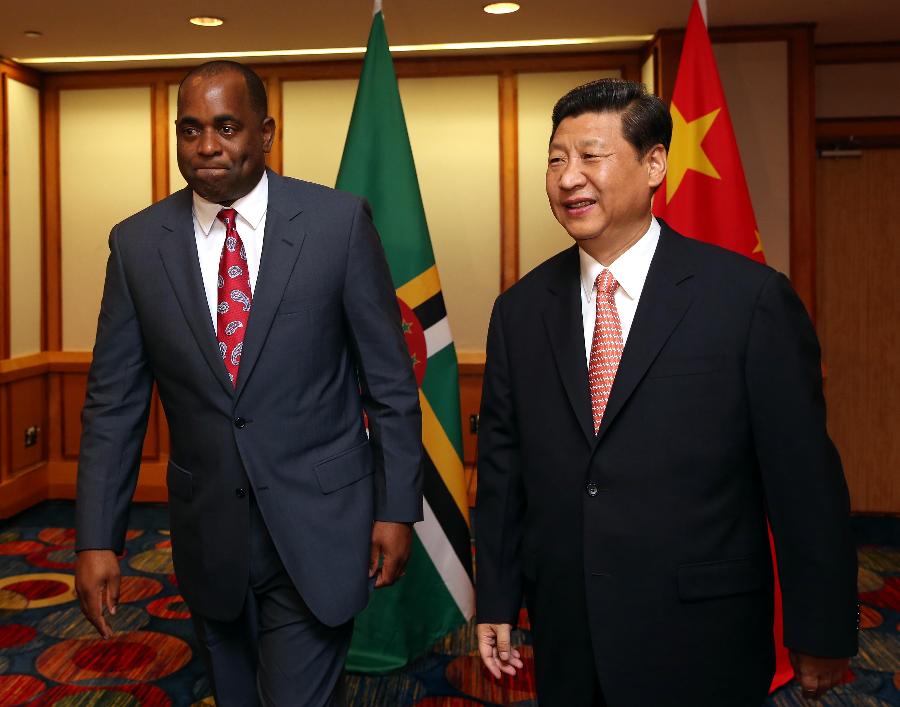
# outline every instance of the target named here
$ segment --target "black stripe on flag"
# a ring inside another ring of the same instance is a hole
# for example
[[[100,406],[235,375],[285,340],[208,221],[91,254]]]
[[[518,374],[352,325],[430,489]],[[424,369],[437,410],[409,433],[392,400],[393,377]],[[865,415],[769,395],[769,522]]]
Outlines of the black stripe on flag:
[[[471,546],[469,528],[454,499],[445,485],[438,471],[429,456],[425,453],[423,462],[424,478],[424,495],[436,517],[451,546],[457,555],[471,580],[473,576],[471,557]]]
[[[415,308],[414,311],[423,329],[426,330],[447,316],[444,302],[442,292],[439,292]]]

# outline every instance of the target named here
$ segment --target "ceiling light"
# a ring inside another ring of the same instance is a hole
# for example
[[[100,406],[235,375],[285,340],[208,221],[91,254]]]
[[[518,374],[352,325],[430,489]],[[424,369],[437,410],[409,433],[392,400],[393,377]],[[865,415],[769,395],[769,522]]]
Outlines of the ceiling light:
[[[483,11],[486,13],[495,15],[508,14],[516,12],[520,9],[520,4],[513,2],[497,2],[488,4],[483,7]]]
[[[24,31],[24,36],[31,39],[39,38],[43,36],[42,32],[34,30]]]
[[[196,16],[190,18],[189,22],[194,25],[204,27],[217,27],[223,25],[224,21],[222,18],[210,16]]]

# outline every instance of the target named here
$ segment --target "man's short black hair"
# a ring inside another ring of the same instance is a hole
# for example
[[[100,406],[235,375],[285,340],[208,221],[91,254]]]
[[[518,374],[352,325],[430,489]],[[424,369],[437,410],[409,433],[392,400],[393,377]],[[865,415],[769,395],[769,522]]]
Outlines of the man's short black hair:
[[[608,112],[621,114],[623,136],[637,151],[639,158],[643,158],[655,145],[662,144],[668,152],[672,134],[672,121],[670,113],[660,99],[647,91],[643,84],[621,79],[604,78],[584,84],[573,89],[559,99],[553,109],[551,140],[562,120],[591,112],[602,113]]]
[[[226,60],[214,60],[200,65],[192,69],[182,80],[179,85],[179,97],[181,92],[181,88],[187,80],[195,76],[210,77],[231,71],[239,73],[244,77],[248,92],[251,108],[262,120],[268,116],[268,107],[267,96],[264,84],[260,77],[249,67],[237,62]]]

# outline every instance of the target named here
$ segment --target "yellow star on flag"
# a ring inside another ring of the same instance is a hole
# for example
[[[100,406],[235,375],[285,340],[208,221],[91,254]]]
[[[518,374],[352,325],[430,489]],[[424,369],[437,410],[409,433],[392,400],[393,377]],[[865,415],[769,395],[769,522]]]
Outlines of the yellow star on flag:
[[[762,247],[760,232],[757,230],[754,231],[757,243],[752,253],[759,253],[764,252],[763,245]]]
[[[702,142],[716,119],[721,109],[717,109],[690,122],[686,121],[674,103],[670,106],[673,123],[673,135],[668,157],[668,168],[666,180],[666,203],[670,202],[688,170],[693,170],[716,179],[721,179],[720,175],[702,148]]]

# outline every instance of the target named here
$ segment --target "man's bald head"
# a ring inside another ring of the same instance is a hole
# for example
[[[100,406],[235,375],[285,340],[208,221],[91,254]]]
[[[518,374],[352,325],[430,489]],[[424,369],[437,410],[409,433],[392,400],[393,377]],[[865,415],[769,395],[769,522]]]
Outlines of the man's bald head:
[[[179,102],[181,99],[182,87],[194,78],[208,78],[229,72],[234,72],[239,74],[244,78],[251,109],[262,120],[268,116],[268,105],[265,87],[260,77],[249,67],[237,62],[225,60],[215,60],[200,65],[194,68],[184,77],[179,85]]]

